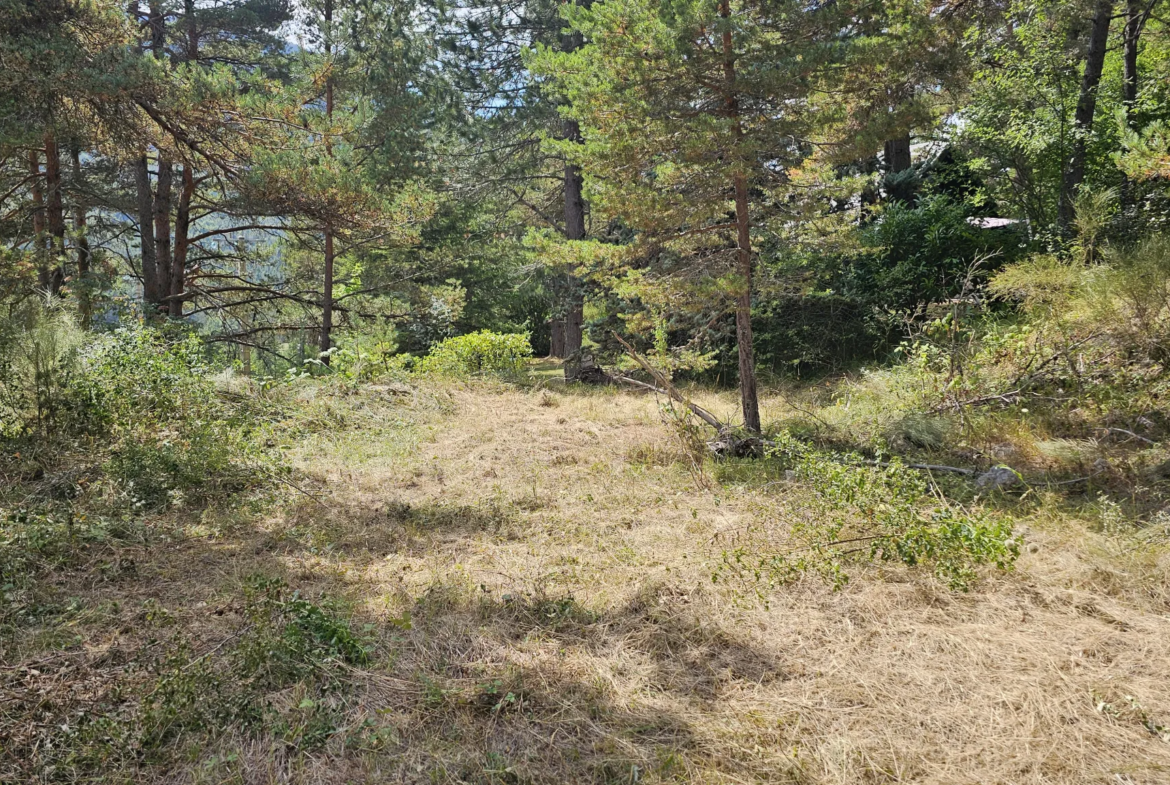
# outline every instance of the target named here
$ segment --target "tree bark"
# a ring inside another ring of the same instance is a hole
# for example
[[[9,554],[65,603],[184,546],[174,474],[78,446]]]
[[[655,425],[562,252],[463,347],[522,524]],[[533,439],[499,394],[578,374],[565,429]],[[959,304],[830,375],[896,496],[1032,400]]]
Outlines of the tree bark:
[[[78,285],[78,299],[80,320],[83,328],[89,328],[92,320],[92,304],[90,275],[91,267],[91,251],[87,234],[86,204],[84,195],[83,178],[79,147],[75,143],[69,147],[73,181],[73,218],[74,244]]]
[[[565,349],[565,318],[557,316],[550,321],[550,351],[549,356],[553,358],[563,358],[566,356]]]
[[[580,168],[567,162],[564,174],[564,204],[566,240],[582,240],[586,237],[585,214],[585,204],[583,196],[583,178]],[[571,270],[566,281],[567,297],[563,331],[564,344],[561,356],[568,357],[579,355],[583,341],[583,320],[584,293],[582,283]],[[572,119],[565,122],[565,134],[568,139],[580,144],[581,136],[578,123]]]
[[[579,357],[583,341],[583,324],[584,288],[573,269],[566,274],[562,320],[559,329],[562,346],[557,347],[558,340],[553,341],[553,356],[566,358]],[[585,239],[586,234],[582,171],[577,166],[566,161],[564,169],[563,184],[565,231],[566,239],[572,241]],[[579,124],[573,118],[564,121],[563,138],[577,144],[582,142]],[[573,52],[583,44],[583,36],[578,32],[573,32],[562,39],[562,49],[566,52]],[[573,378],[580,364],[576,362],[565,365],[565,378]],[[558,328],[554,324],[554,335]]]
[[[49,250],[49,291],[54,295],[58,295],[64,283],[65,236],[66,232],[59,147],[53,134],[49,131],[44,138],[46,158],[45,172],[46,192],[46,222],[48,230]]]
[[[1127,122],[1132,123],[1138,89],[1138,48],[1143,22],[1143,0],[1127,0],[1126,24],[1123,45],[1123,101]]]
[[[186,275],[186,265],[190,245],[191,207],[195,192],[194,168],[189,160],[182,168],[180,194],[175,214],[174,233],[174,242],[171,261],[169,295],[169,311],[172,318],[181,319],[183,315]],[[198,62],[199,37],[196,15],[195,0],[184,0],[186,39],[186,48],[185,59],[189,62]]]
[[[884,146],[884,155],[889,171],[895,173],[907,170],[912,166],[911,139],[909,133],[900,137],[885,141]]]
[[[322,296],[322,323],[319,342],[322,363],[329,366],[330,358],[328,353],[332,346],[331,342],[333,303],[333,284],[335,255],[333,227],[326,225],[324,229],[324,276]],[[332,30],[333,0],[325,0],[323,12],[325,27],[325,41],[329,72],[326,79],[325,88],[326,114],[327,126],[325,140],[327,155],[332,155],[330,135],[334,108],[334,90],[332,74],[332,62],[333,49]]]
[[[1075,215],[1074,201],[1085,176],[1088,137],[1091,133],[1095,113],[1097,94],[1102,74],[1107,48],[1109,28],[1112,16],[1113,0],[1098,0],[1092,22],[1081,86],[1074,118],[1074,134],[1072,154],[1064,173],[1059,213],[1059,222],[1062,229],[1067,232],[1071,226]]]
[[[186,19],[187,48],[186,57],[187,61],[192,62],[198,62],[199,38],[199,32],[197,22],[196,13],[195,0],[184,0],[184,11]]]
[[[153,316],[157,310],[162,298],[157,271],[155,241],[153,227],[153,197],[147,158],[144,152],[134,161],[134,168],[138,215],[140,252],[144,305],[148,315]]]
[[[185,163],[182,170],[182,184],[179,201],[176,212],[174,231],[175,238],[170,278],[170,300],[169,304],[170,314],[173,318],[183,318],[183,295],[185,291],[186,262],[189,250],[189,237],[191,220],[191,206],[195,190],[194,173],[191,163]]]
[[[45,209],[39,153],[35,150],[30,150],[28,154],[28,163],[31,180],[32,218],[34,241],[34,257],[37,268],[38,284],[44,291],[49,291],[51,287],[51,276],[47,256],[45,228]]]
[[[159,153],[157,180],[153,204],[153,213],[156,267],[157,266],[160,297],[163,300],[172,293],[172,262],[171,215],[173,179],[173,165]]]
[[[749,197],[746,174],[737,170],[733,176],[737,238],[737,267],[742,280],[742,289],[736,300],[736,325],[741,399],[745,429],[759,434],[761,426],[755,369],[751,317],[753,279]],[[722,38],[726,115],[733,123],[733,137],[737,147],[741,141],[743,133],[740,117],[732,32],[729,27],[725,27]],[[720,0],[719,12],[724,21],[730,18],[730,0]]]

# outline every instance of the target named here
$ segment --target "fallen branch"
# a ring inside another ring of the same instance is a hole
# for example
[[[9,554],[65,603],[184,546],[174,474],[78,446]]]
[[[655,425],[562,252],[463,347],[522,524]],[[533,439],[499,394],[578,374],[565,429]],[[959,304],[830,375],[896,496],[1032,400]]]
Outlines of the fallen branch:
[[[926,471],[937,471],[971,476],[981,473],[976,470],[944,465],[906,463],[901,465],[907,468]],[[890,467],[892,464],[887,462],[867,461],[867,463],[884,468]]]
[[[1103,428],[1104,431],[1125,434],[1133,439],[1137,439],[1149,445],[1155,445],[1156,442],[1133,432],[1132,431],[1120,428]]]
[[[633,349],[615,330],[612,335],[625,349],[631,358],[636,362],[654,379],[658,386],[648,384],[622,376],[613,377],[618,381],[651,390],[665,395],[681,404],[721,434],[727,430],[727,426],[718,420],[713,414],[683,397],[664,375],[654,368]]]

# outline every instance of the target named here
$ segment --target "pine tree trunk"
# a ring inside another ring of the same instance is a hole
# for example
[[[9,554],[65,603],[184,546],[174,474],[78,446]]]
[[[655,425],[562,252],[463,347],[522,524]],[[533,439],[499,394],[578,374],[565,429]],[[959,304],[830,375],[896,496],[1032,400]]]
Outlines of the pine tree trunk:
[[[182,167],[180,195],[175,215],[173,255],[171,262],[169,296],[169,311],[172,318],[181,319],[183,315],[186,276],[186,265],[190,247],[191,207],[195,192],[194,168],[188,161]],[[186,47],[185,60],[189,62],[198,62],[199,39],[196,12],[195,0],[184,0],[184,10],[186,26]]]
[[[749,197],[746,175],[738,171],[733,178],[737,235],[737,265],[742,281],[742,290],[736,299],[736,328],[741,399],[745,429],[758,434],[761,430],[756,374],[755,370],[751,316],[753,279]],[[734,139],[737,146],[742,138],[732,32],[729,28],[724,31],[722,38],[724,60],[723,65],[725,89],[726,115],[734,123]],[[730,17],[729,0],[720,0],[720,16],[726,20]]]
[[[322,311],[322,323],[319,341],[319,349],[322,361],[326,365],[330,363],[329,351],[332,346],[331,341],[333,306],[334,265],[335,257],[333,227],[326,225],[324,232],[324,276],[321,307]],[[332,155],[330,136],[334,107],[334,89],[330,62],[330,74],[326,79],[325,89],[327,128],[326,133],[326,150],[328,155]],[[326,54],[331,62],[333,53],[332,32],[333,0],[325,0],[323,12],[326,31]]]
[[[1127,0],[1126,24],[1123,45],[1123,103],[1125,108],[1127,121],[1132,122],[1132,117],[1135,107],[1138,89],[1138,48],[1143,22],[1143,0]]]
[[[738,250],[738,265],[744,288],[736,300],[736,326],[741,397],[745,429],[758,433],[761,429],[755,368],[751,316],[753,275],[751,253],[748,193],[745,176],[740,175],[735,178],[735,196]]]
[[[175,240],[170,279],[170,315],[174,318],[183,318],[183,297],[185,290],[186,263],[189,250],[189,240],[191,209],[195,186],[192,164],[186,163],[182,170],[182,186],[176,213],[174,232]]]
[[[161,299],[155,253],[155,241],[153,227],[153,197],[148,163],[146,155],[142,154],[134,161],[134,169],[139,232],[141,271],[143,286],[144,308],[148,316],[154,316],[157,312]]]
[[[335,256],[334,251],[334,237],[332,231],[327,228],[325,232],[324,243],[324,285],[322,297],[322,324],[319,343],[319,350],[322,354],[321,359],[325,365],[329,365],[329,351],[332,345],[331,340],[333,305],[333,281]]]
[[[65,237],[66,233],[59,148],[52,133],[46,133],[44,138],[46,157],[45,173],[46,191],[46,221],[49,237],[49,291],[54,295],[59,294],[65,279],[63,264],[65,253]]]
[[[169,314],[169,296],[172,291],[172,261],[171,216],[173,177],[173,165],[160,154],[155,195],[153,205],[153,212],[155,247],[155,253],[160,299],[165,305],[165,309]]]
[[[583,180],[580,168],[566,163],[564,175],[564,204],[566,240],[582,240],[586,238],[585,215],[585,204],[583,196]],[[567,298],[563,329],[564,344],[561,357],[573,357],[579,355],[583,341],[583,317],[584,293],[581,281],[570,272],[566,285]],[[565,137],[580,143],[581,139],[580,130],[577,121],[569,120],[565,123]],[[565,374],[571,373],[567,364]]]
[[[1072,155],[1064,173],[1058,222],[1066,233],[1071,226],[1074,218],[1074,201],[1085,176],[1088,138],[1091,132],[1095,113],[1097,94],[1101,79],[1107,48],[1109,28],[1112,16],[1113,0],[1098,0],[1092,22],[1082,82],[1074,119],[1074,135]]]
[[[569,358],[577,358],[578,362],[566,364],[565,373],[567,379],[575,377],[583,341],[583,324],[584,288],[581,282],[571,270],[565,280],[565,296],[562,332],[563,344],[554,356]],[[586,234],[582,171],[578,166],[566,162],[564,170],[563,185],[565,229],[566,240],[585,240]],[[575,120],[567,119],[564,124],[563,135],[565,139],[580,144],[582,140],[579,125]],[[562,49],[567,52],[576,51],[583,43],[583,36],[578,32],[573,32],[562,40]]]
[[[39,153],[35,150],[30,150],[28,154],[28,161],[31,184],[31,193],[33,208],[31,216],[32,220],[34,240],[34,255],[37,271],[39,288],[49,292],[51,285],[51,274],[47,256],[45,225],[45,209]]]
[[[92,320],[92,297],[90,276],[91,262],[91,251],[87,234],[86,204],[84,198],[83,179],[79,147],[75,144],[70,147],[74,191],[73,202],[73,222],[78,288],[79,311],[81,323],[84,328],[89,328]]]
[[[562,317],[554,317],[550,322],[550,348],[549,357],[554,358],[563,358],[566,356],[565,351],[565,319]]]

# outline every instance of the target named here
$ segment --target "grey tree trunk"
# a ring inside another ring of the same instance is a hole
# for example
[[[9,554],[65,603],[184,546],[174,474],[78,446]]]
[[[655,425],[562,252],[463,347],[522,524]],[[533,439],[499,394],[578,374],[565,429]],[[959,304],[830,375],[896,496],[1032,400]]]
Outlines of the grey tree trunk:
[[[319,340],[319,348],[322,362],[327,365],[331,361],[328,353],[332,346],[331,341],[333,306],[334,270],[335,255],[333,227],[326,225],[324,229],[324,264],[322,300],[322,322]],[[333,0],[325,0],[323,11],[325,30],[326,56],[331,59],[333,54],[332,26],[333,8]],[[331,125],[334,109],[334,87],[331,75],[326,78],[325,93],[327,125]],[[332,131],[331,126],[326,133],[326,154],[333,155],[329,135]]]
[[[70,148],[70,154],[73,179],[73,225],[77,272],[79,309],[82,327],[89,328],[92,318],[92,303],[90,285],[91,251],[87,234],[86,202],[84,196],[84,186],[79,147],[74,143]]]
[[[153,226],[153,195],[147,158],[144,152],[135,159],[134,166],[139,233],[141,272],[145,310],[149,316],[154,316],[162,299],[157,272],[155,240]]]
[[[1059,224],[1066,233],[1071,227],[1074,217],[1074,201],[1085,177],[1088,138],[1091,133],[1095,112],[1097,96],[1106,54],[1109,30],[1114,4],[1112,0],[1098,0],[1090,30],[1088,46],[1080,91],[1074,118],[1074,134],[1072,154],[1064,173],[1059,211]]]
[[[65,275],[64,267],[66,231],[60,158],[60,152],[54,135],[50,132],[45,134],[44,140],[46,157],[45,173],[46,193],[45,208],[49,247],[49,291],[55,295],[59,293],[64,283]]]

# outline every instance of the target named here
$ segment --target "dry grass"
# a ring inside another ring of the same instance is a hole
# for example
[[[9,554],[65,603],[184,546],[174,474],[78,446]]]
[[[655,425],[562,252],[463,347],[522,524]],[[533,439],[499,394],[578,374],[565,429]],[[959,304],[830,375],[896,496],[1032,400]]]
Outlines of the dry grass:
[[[378,636],[371,664],[347,670],[346,686],[325,697],[334,732],[311,751],[283,741],[279,733],[229,733],[207,748],[192,748],[163,765],[136,767],[138,781],[284,783],[895,783],[1170,783],[1170,737],[1159,737],[1158,726],[1170,726],[1170,561],[1164,548],[1126,546],[1040,504],[1024,520],[1028,545],[1014,574],[990,576],[968,594],[953,594],[921,573],[873,568],[837,594],[810,580],[776,594],[766,609],[710,579],[723,533],[784,505],[783,490],[717,485],[696,478],[652,397],[614,391],[525,390],[484,383],[410,397],[370,393],[313,403],[320,421],[332,424],[293,441],[289,454],[305,489],[263,519],[189,522],[201,536],[118,553],[136,566],[102,583],[82,573],[61,579],[91,607],[107,607],[109,617],[75,625],[85,644],[65,657],[78,667],[109,671],[118,651],[144,645],[143,600],[154,599],[209,649],[241,627],[237,594],[244,576],[258,571],[285,575],[293,587],[344,596]],[[7,694],[43,688],[52,695],[53,656],[31,645],[3,656]],[[705,394],[699,402],[718,413],[732,412],[735,397]],[[799,415],[778,397],[765,402],[765,419]],[[303,698],[294,687],[275,698],[294,716]]]

